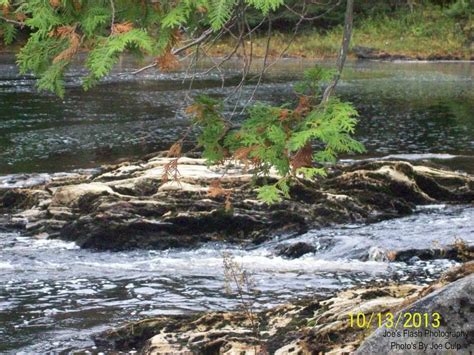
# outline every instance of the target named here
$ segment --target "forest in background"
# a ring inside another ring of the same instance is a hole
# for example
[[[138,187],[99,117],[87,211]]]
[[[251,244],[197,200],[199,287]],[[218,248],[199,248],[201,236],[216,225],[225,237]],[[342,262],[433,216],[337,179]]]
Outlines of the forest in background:
[[[371,0],[354,2],[354,29],[350,47],[366,47],[385,52],[393,56],[404,56],[423,59],[437,59],[437,57],[449,57],[460,59],[471,59],[474,36],[474,27],[472,19],[474,8],[473,2],[465,0],[436,0],[428,1],[392,0],[386,1]],[[287,51],[288,56],[318,58],[335,57],[339,49],[342,33],[343,7],[339,6],[332,11],[313,21],[301,23],[298,33],[293,39],[293,31],[300,17],[286,9],[280,11],[273,23],[274,32],[272,40],[272,46],[275,53],[292,42]],[[263,32],[255,41],[255,56],[264,56],[266,38]],[[228,38],[214,48],[215,54],[222,54],[229,50],[230,42]],[[313,5],[308,7],[307,17],[318,17],[321,13],[321,5]],[[261,17],[255,17],[255,22],[260,21]]]
[[[474,40],[474,27],[472,19],[474,8],[473,2],[468,0],[367,0],[354,3],[354,30],[351,47],[369,47],[394,55],[432,59],[449,56],[455,59],[470,59],[472,55],[472,44]],[[288,2],[289,7],[282,7],[272,13],[272,54],[277,55],[291,43],[286,51],[286,55],[293,57],[323,58],[336,56],[340,43],[344,13],[343,1],[332,2],[335,6],[327,11],[331,1],[311,1],[304,5],[301,1],[293,0]],[[0,13],[0,40],[0,51],[15,50],[24,43],[28,35],[28,29],[19,27],[5,20],[11,10],[5,6]],[[266,25],[256,30],[254,41],[254,57],[264,57],[266,38]],[[216,56],[223,55],[233,48],[232,37],[225,36],[213,46],[210,53]],[[249,14],[249,25],[256,26],[264,19],[261,13],[256,10]],[[305,17],[313,20],[300,22],[302,10],[306,13]]]

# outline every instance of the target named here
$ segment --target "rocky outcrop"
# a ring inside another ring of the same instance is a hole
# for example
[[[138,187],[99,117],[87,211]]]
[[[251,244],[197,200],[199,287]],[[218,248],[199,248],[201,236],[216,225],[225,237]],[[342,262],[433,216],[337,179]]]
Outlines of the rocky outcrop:
[[[239,165],[208,167],[202,159],[181,158],[176,166],[174,159],[157,157],[150,160],[103,168],[100,174],[77,178],[54,180],[44,185],[24,189],[0,190],[0,210],[9,215],[1,224],[24,229],[26,233],[41,238],[51,237],[74,241],[83,248],[118,250],[133,248],[147,248],[164,249],[174,247],[192,247],[205,242],[224,240],[240,244],[259,243],[277,234],[300,234],[311,228],[351,222],[370,222],[410,214],[416,204],[427,204],[443,202],[458,203],[472,203],[474,199],[474,181],[472,176],[396,161],[371,161],[333,168],[326,179],[318,181],[301,181],[290,190],[291,198],[274,205],[268,206],[257,200],[252,174]],[[220,180],[217,193],[209,193],[214,180]],[[178,180],[165,179],[170,174],[175,174]]]
[[[474,275],[470,275],[426,296],[403,309],[395,315],[395,320],[400,316],[411,315],[418,314],[427,315],[432,319],[432,315],[436,313],[440,315],[440,325],[436,327],[426,326],[411,329],[404,327],[404,322],[399,322],[398,326],[390,328],[382,327],[364,341],[355,354],[421,354],[432,353],[455,354],[471,354],[474,349],[474,296]]]
[[[96,345],[101,349],[119,351],[140,350],[142,354],[256,354],[260,353],[277,354],[333,354],[350,353],[359,348],[358,353],[388,353],[387,345],[391,338],[383,338],[384,327],[377,330],[377,321],[372,322],[368,327],[359,328],[350,322],[350,315],[364,314],[369,321],[371,314],[391,312],[398,315],[398,312],[439,312],[443,318],[440,330],[464,331],[468,336],[462,339],[457,339],[458,350],[466,350],[473,335],[473,300],[474,263],[470,262],[453,269],[431,286],[403,285],[387,284],[347,290],[341,292],[327,299],[308,299],[277,307],[254,314],[247,311],[239,312],[216,312],[154,318],[131,323],[119,328],[104,332],[95,338]],[[427,342],[438,339],[427,336],[422,339]],[[402,345],[406,339],[398,342]]]

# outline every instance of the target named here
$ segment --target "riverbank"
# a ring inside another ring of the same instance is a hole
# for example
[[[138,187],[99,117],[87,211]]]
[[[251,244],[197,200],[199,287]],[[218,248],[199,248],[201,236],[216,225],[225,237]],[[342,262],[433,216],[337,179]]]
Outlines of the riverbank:
[[[389,15],[378,15],[367,17],[355,18],[353,34],[351,42],[349,57],[364,59],[395,60],[474,60],[473,43],[468,37],[471,30],[468,23],[464,25],[454,17],[448,15],[447,9],[443,10],[435,6],[421,6],[411,12],[407,10],[399,11]],[[306,29],[296,34],[289,32],[276,32],[271,36],[269,57],[278,58],[283,52],[283,57],[321,59],[335,58],[339,52],[342,35],[342,27],[336,27],[325,31]],[[253,38],[252,52],[255,57],[264,58],[268,39],[266,35],[262,34]],[[210,49],[209,53],[216,56],[222,56],[232,51],[234,45],[232,39],[226,39],[218,43]],[[247,48],[247,55],[251,49]]]
[[[401,351],[412,354],[425,353],[418,346],[420,342],[429,347],[442,341],[444,351],[455,350],[462,353],[471,349],[470,336],[472,329],[473,311],[469,307],[473,300],[474,263],[470,262],[449,270],[437,282],[425,287],[409,284],[402,285],[386,282],[371,286],[354,288],[340,292],[329,298],[309,298],[255,313],[244,303],[242,312],[214,312],[177,316],[149,318],[107,331],[95,337],[96,344],[100,349],[116,351],[139,350],[141,354],[161,354],[165,353],[182,354],[220,353],[229,354],[312,354],[316,353],[335,354],[355,352],[359,354],[380,353],[392,354]],[[411,320],[404,315],[417,313],[427,314],[430,320],[420,331],[409,327]],[[390,313],[396,320],[399,316],[404,318],[402,322],[389,326]],[[407,348],[413,341],[417,347]],[[386,330],[395,335],[385,336]],[[436,333],[453,335],[437,336]],[[377,321],[379,313],[383,320]],[[358,321],[350,320],[351,315]],[[411,335],[405,333],[410,328]],[[394,341],[398,347],[393,347]]]

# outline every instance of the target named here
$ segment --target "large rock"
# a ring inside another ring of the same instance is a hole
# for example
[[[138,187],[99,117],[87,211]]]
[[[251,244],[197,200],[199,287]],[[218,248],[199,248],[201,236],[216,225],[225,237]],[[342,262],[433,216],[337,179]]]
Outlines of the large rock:
[[[338,223],[369,222],[406,215],[412,212],[415,205],[444,202],[457,203],[471,203],[474,199],[474,184],[472,176],[396,161],[369,161],[331,169],[328,178],[317,181],[302,181],[291,188],[291,197],[271,206],[266,205],[256,199],[255,186],[251,185],[252,175],[239,165],[208,167],[203,160],[182,157],[177,165],[172,158],[155,158],[133,164],[126,163],[113,167],[104,167],[102,173],[94,176],[56,180],[43,185],[24,189],[0,190],[0,211],[11,216],[4,224],[25,229],[31,235],[47,235],[75,242],[85,248],[120,250],[132,248],[166,249],[172,247],[193,247],[208,241],[225,241],[244,244],[262,242],[277,234],[299,234],[311,229]],[[212,194],[209,187],[217,178],[221,185]],[[169,180],[175,175],[180,180]]]
[[[397,327],[389,328],[385,326],[380,328],[368,338],[364,342],[357,350],[355,354],[421,354],[432,353],[455,354],[471,354],[474,350],[474,275],[472,274],[434,292],[403,309],[395,315],[395,319],[402,318]],[[441,315],[440,326],[435,328],[430,325],[423,325],[417,328],[405,327],[405,315],[421,314],[423,324],[425,313],[432,319],[435,312]]]

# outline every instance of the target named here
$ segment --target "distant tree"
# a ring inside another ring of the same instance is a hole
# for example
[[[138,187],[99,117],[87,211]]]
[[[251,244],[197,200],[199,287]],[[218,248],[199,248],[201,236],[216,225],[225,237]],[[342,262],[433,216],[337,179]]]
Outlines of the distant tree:
[[[221,66],[238,52],[243,56],[242,77],[234,92],[238,92],[249,77],[252,60],[252,48],[255,32],[265,28],[268,35],[266,52],[257,82],[257,87],[271,64],[269,53],[272,35],[272,22],[278,18],[277,11],[283,8],[298,18],[294,30],[296,34],[302,22],[312,21],[334,10],[342,1],[329,0],[324,6],[320,5],[318,14],[307,15],[313,1],[291,2],[287,3],[283,0],[33,0],[0,0],[0,30],[6,43],[11,45],[18,27],[28,30],[28,40],[16,56],[21,73],[31,72],[38,76],[37,87],[41,90],[52,91],[61,97],[65,95],[64,73],[82,50],[87,57],[82,63],[88,72],[83,79],[83,87],[87,90],[96,84],[111,71],[124,51],[155,57],[151,63],[135,71],[137,73],[154,68],[164,71],[177,67],[180,54],[192,57],[191,65],[195,65],[199,58],[207,55],[207,49],[223,36],[229,36],[235,40],[235,48],[223,58],[213,59],[214,65],[209,70],[221,71]],[[344,21],[344,35],[335,70],[312,69],[305,74],[305,81],[295,89],[300,101],[293,107],[289,106],[277,107],[256,104],[249,109],[249,117],[240,125],[235,125],[223,115],[221,102],[207,97],[198,97],[186,110],[193,118],[193,126],[199,128],[198,144],[203,150],[203,156],[211,163],[222,163],[229,159],[240,160],[253,169],[255,176],[268,176],[274,168],[280,177],[275,184],[260,186],[259,197],[269,203],[278,201],[289,194],[291,183],[301,175],[309,178],[325,174],[324,164],[335,161],[338,152],[363,152],[362,145],[350,137],[355,128],[357,111],[349,104],[342,102],[333,95],[344,66],[352,31],[354,0],[347,0]],[[170,154],[178,159],[181,152],[181,140],[170,149]],[[258,13],[262,21],[251,24],[250,15]],[[323,149],[315,150],[312,144],[317,141],[323,144]],[[321,84],[326,84],[325,90],[321,90]]]

